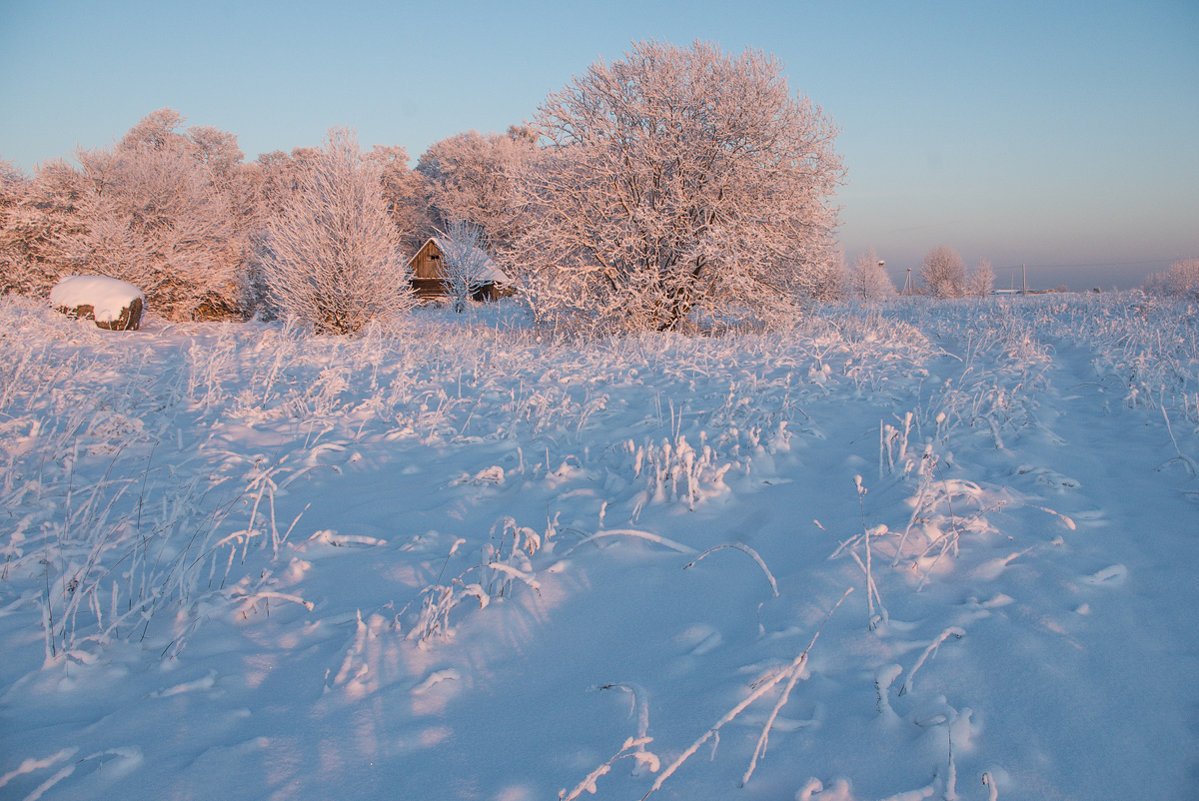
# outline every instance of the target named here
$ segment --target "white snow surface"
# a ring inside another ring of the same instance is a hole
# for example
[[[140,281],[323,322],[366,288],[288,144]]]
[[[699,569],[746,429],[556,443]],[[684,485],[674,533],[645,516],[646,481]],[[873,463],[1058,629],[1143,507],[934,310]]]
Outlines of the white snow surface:
[[[0,506],[0,799],[643,799],[1193,799],[1199,778],[1199,581],[1199,318],[1195,307],[1126,294],[820,307],[790,331],[699,336],[659,333],[588,344],[548,342],[528,327],[520,307],[498,304],[469,319],[433,309],[354,338],[318,338],[282,324],[168,324],[152,317],[128,338],[106,339],[21,298],[0,298]]]
[[[84,304],[93,306],[95,320],[99,322],[112,322],[118,320],[123,309],[128,308],[135,298],[144,301],[144,294],[134,285],[121,280],[103,276],[85,275],[64,277],[51,289],[50,298],[52,306],[72,309]]]

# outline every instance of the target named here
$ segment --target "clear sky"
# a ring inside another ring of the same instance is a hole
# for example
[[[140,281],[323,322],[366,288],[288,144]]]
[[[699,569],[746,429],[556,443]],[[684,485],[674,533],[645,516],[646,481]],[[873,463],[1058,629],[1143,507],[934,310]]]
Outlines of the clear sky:
[[[848,259],[873,246],[899,279],[935,245],[951,244],[971,265],[987,257],[1004,285],[1024,262],[1035,286],[1133,285],[1178,257],[1199,257],[1199,0],[1007,0],[927,2],[645,0],[362,2],[63,2],[59,0],[0,0],[0,156],[30,173],[37,162],[112,143],[147,113],[167,105],[186,115],[188,124],[213,126],[236,134],[246,155],[318,144],[332,125],[356,128],[363,145],[403,145],[414,161],[434,141],[465,130],[500,131],[533,115],[543,98],[597,59],[616,60],[634,40],[653,39],[684,45],[701,38],[737,52],[751,46],[782,60],[791,86],[823,107],[842,130],[837,143],[850,173],[837,201],[843,206],[841,238]]]

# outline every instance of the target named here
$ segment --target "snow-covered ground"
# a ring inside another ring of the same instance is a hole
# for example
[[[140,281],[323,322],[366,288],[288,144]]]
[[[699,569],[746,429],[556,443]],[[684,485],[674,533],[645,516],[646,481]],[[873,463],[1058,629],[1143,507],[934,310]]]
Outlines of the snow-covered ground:
[[[825,306],[787,334],[648,335],[580,346],[541,341],[512,306],[464,316],[419,310],[405,326],[352,339],[311,338],[278,324],[172,326],[151,318],[140,332],[108,333],[12,297],[0,301],[0,799],[557,799],[924,799],[1189,799],[1199,794],[1199,580],[1199,317],[1195,308],[1131,294],[892,304],[875,310]]]

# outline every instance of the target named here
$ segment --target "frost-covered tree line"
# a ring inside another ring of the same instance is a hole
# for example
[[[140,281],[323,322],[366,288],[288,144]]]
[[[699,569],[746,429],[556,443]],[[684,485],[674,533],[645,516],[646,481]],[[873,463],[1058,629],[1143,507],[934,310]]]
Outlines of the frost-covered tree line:
[[[165,109],[149,114],[112,147],[78,151],[75,165],[59,159],[40,165],[33,178],[6,176],[0,232],[4,291],[43,295],[61,275],[77,272],[111,275],[141,286],[160,313],[172,319],[230,316],[247,309],[246,278],[247,243],[257,221],[253,190],[234,136],[212,128],[194,127],[181,131],[183,117],[173,110]]]
[[[403,148],[379,148],[363,153],[351,131],[334,129],[322,147],[269,153],[247,163],[234,135],[208,127],[184,127],[184,117],[170,108],[147,115],[113,146],[76,152],[74,164],[62,159],[40,164],[30,179],[5,165],[0,172],[0,291],[45,296],[60,276],[77,273],[107,275],[134,283],[144,291],[152,308],[170,320],[243,319],[260,312],[296,316],[321,331],[354,331],[371,317],[411,307],[402,254],[429,229],[426,185],[409,166]]]
[[[247,162],[233,133],[192,125],[171,108],[152,112],[116,143],[40,164],[29,177],[0,161],[0,291],[44,296],[62,275],[80,273],[106,274],[141,286],[152,309],[171,320],[236,319],[262,314],[297,317],[320,331],[353,331],[374,317],[403,311],[413,305],[405,264],[425,240],[434,235],[467,260],[481,243],[541,321],[576,331],[673,329],[702,320],[768,319],[791,315],[805,303],[848,296],[877,301],[896,291],[872,251],[847,270],[836,239],[837,210],[831,201],[846,172],[833,144],[838,130],[818,106],[789,88],[778,60],[755,50],[732,55],[704,42],[682,47],[646,41],[611,63],[598,62],[546,99],[532,119],[501,134],[460,133],[435,143],[411,165],[404,147],[360,148],[351,130],[333,129],[321,146],[267,153]],[[936,294],[959,295],[973,287],[950,264],[927,281]],[[470,273],[472,266],[448,264],[454,275]]]
[[[1147,279],[1144,286],[1145,290],[1154,294],[1188,296],[1199,299],[1199,259],[1181,259],[1172,263],[1167,270],[1151,274]]]

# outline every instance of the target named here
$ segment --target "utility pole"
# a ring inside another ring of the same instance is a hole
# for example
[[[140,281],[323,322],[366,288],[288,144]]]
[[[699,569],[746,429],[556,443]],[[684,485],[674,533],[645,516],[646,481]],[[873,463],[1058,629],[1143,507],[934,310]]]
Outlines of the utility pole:
[[[907,270],[905,282],[901,295],[909,295],[912,288],[911,285],[911,270],[910,266]]]
[[[1022,294],[1028,294],[1027,274],[1026,265],[1022,263]]]

